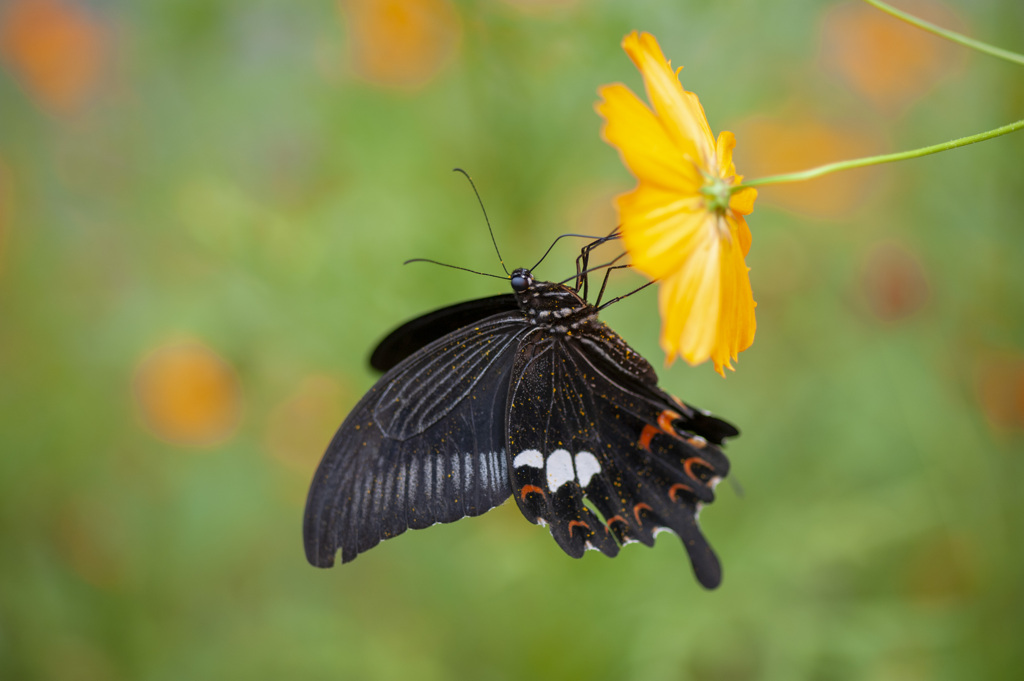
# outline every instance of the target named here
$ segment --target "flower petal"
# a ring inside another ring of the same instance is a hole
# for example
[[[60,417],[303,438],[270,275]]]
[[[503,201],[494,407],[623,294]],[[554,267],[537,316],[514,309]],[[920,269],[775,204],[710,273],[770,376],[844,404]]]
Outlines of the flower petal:
[[[742,215],[735,214],[731,214],[728,218],[732,232],[736,237],[740,246],[741,252],[744,257],[748,254],[752,240],[750,231],[746,221]]]
[[[631,257],[633,265],[641,272],[654,279],[664,278],[686,264],[694,247],[693,240],[700,230],[706,230],[711,217],[703,208],[704,198],[698,195],[687,196],[642,182],[634,191],[618,197],[617,202],[624,244]]]
[[[663,322],[661,344],[669,358],[679,355],[693,366],[707,360],[715,349],[721,311],[721,280],[719,268],[720,254],[720,241],[702,229],[703,238],[691,253],[690,261],[682,268],[663,281],[659,294],[659,306]]]
[[[736,173],[732,158],[732,153],[736,143],[735,137],[731,131],[721,131],[717,141],[716,151],[719,168],[719,176],[723,178],[734,177]]]
[[[755,201],[758,195],[756,187],[748,187],[735,193],[730,196],[729,207],[731,211],[744,215],[750,214],[753,210]]]
[[[650,101],[656,113],[666,124],[669,134],[684,153],[705,164],[714,158],[715,143],[703,109],[695,93],[685,91],[664,55],[655,37],[648,33],[639,34],[634,31],[623,40],[622,46],[642,74]]]
[[[601,133],[606,142],[618,148],[623,161],[634,175],[639,179],[671,189],[696,193],[703,180],[691,163],[687,163],[662,125],[648,107],[631,91],[622,84],[601,87],[598,92],[603,99],[596,104],[595,109],[606,121]]]
[[[730,360],[738,359],[738,354],[752,344],[756,329],[755,306],[749,280],[749,271],[743,258],[744,247],[749,249],[749,231],[744,221],[742,225],[729,224],[728,235],[722,239],[721,259],[719,265],[723,282],[722,311],[715,349],[711,355],[716,371],[724,376],[724,367],[732,368]],[[747,243],[743,243],[743,233],[747,233]]]

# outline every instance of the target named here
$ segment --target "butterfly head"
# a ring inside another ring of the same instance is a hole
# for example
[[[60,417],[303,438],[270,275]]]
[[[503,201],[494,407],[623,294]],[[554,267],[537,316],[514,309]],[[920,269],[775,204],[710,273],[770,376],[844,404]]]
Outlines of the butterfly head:
[[[511,273],[510,282],[512,288],[515,293],[520,294],[524,293],[533,285],[534,281],[532,274],[527,268],[518,268]]]
[[[533,323],[546,326],[563,333],[576,328],[586,319],[596,316],[596,310],[590,306],[572,289],[564,285],[556,283],[536,281],[529,269],[518,268],[510,275],[510,283],[519,306]]]

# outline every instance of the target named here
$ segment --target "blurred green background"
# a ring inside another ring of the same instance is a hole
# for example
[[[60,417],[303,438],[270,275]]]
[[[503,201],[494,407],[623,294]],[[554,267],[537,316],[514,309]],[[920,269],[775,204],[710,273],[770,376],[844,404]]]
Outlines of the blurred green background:
[[[683,548],[672,535],[609,560],[593,552],[574,562],[510,503],[479,518],[405,534],[332,571],[306,565],[299,531],[306,486],[334,428],[375,378],[364,363],[376,339],[404,319],[445,304],[507,290],[504,283],[403,259],[421,256],[492,272],[500,270],[474,196],[453,167],[467,168],[480,188],[507,264],[530,266],[561,232],[607,233],[616,223],[610,199],[634,183],[599,134],[595,88],[615,80],[643,88],[618,42],[630,29],[652,30],[707,110],[712,129],[737,132],[737,168],[749,177],[938,142],[1017,120],[1024,111],[1022,70],[915,32],[857,2],[709,2],[346,0],[338,3],[271,0],[3,0],[0,4],[0,678],[5,679],[770,679],[1020,679],[1024,651],[1024,134],[916,161],[841,175],[801,187],[764,190],[750,221],[755,241],[748,261],[758,305],[758,338],[725,381],[708,366],[663,368],[653,290],[612,307],[605,319],[659,368],[663,387],[736,423],[744,434],[727,447],[743,496],[727,483],[700,520],[726,567],[722,588],[706,593],[694,582]],[[1017,0],[918,2],[900,6],[1010,49],[1024,50],[1024,6]],[[537,271],[552,280],[572,274],[576,244],[565,243]],[[620,294],[642,281],[622,272],[612,282]]]

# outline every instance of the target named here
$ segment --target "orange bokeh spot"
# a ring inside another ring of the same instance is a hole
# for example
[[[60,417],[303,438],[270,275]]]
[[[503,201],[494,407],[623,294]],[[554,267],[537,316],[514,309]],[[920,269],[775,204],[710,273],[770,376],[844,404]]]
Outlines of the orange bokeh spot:
[[[966,50],[952,43],[906,23],[865,4],[838,5],[824,16],[822,27],[822,58],[826,67],[842,76],[851,88],[883,110],[901,109],[919,99],[939,80],[947,78]],[[900,3],[901,10],[945,28],[961,31],[958,19],[946,8],[934,1],[906,0]]]
[[[818,165],[879,153],[881,144],[877,136],[864,129],[830,124],[805,117],[790,116],[783,118],[756,117],[737,126],[736,166],[747,179],[808,169]],[[873,168],[863,168],[829,175],[810,181],[758,187],[758,199],[813,218],[842,218],[867,199],[874,184],[872,179],[877,170]]]
[[[52,113],[67,113],[79,108],[98,83],[104,56],[103,31],[94,18],[75,5],[57,0],[12,0],[0,17],[0,57],[20,78],[23,84],[40,107]]]
[[[992,356],[983,361],[976,373],[976,388],[983,411],[991,424],[999,429],[1024,430],[1024,355],[1018,352]]]
[[[878,244],[866,255],[863,268],[862,284],[869,305],[873,313],[880,319],[887,322],[899,320],[911,316],[925,305],[929,297],[930,289],[926,273],[919,259],[906,248],[891,242]]]
[[[461,21],[453,5],[447,0],[338,0],[338,9],[347,23],[350,49],[353,67],[358,76],[378,85],[411,89],[423,86],[439,72],[454,56],[461,38]]]
[[[241,396],[238,381],[234,371],[224,360],[202,344],[187,341],[166,345],[154,351],[139,363],[135,376],[135,394],[144,422],[155,435],[170,442],[187,445],[204,446],[223,442],[233,434],[239,422],[241,409]]]
[[[350,395],[339,382],[327,376],[315,375],[305,378],[294,392],[272,410],[268,420],[266,432],[266,446],[276,459],[305,474],[310,473],[320,458],[351,405]]]

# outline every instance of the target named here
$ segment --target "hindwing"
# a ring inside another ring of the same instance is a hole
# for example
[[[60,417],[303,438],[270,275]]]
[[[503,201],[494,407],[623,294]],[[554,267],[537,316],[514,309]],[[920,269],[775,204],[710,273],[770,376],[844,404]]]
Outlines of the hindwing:
[[[504,425],[510,373],[519,339],[531,329],[518,312],[493,316],[426,345],[386,373],[352,410],[330,443],[314,477],[307,501],[304,523],[304,540],[308,561],[323,568],[332,565],[339,547],[345,563],[382,541],[406,531],[481,514],[503,502],[510,495]]]
[[[714,500],[714,484],[728,473],[729,463],[717,444],[737,431],[731,426],[690,407],[657,388],[654,370],[603,324],[597,323],[573,336],[536,332],[524,342],[513,367],[507,413],[508,453],[514,497],[524,515],[533,522],[547,524],[556,542],[569,556],[580,557],[588,547],[614,557],[622,544],[638,541],[651,546],[658,531],[671,530],[682,539],[700,583],[713,589],[721,580],[721,565],[696,524],[700,506]]]

